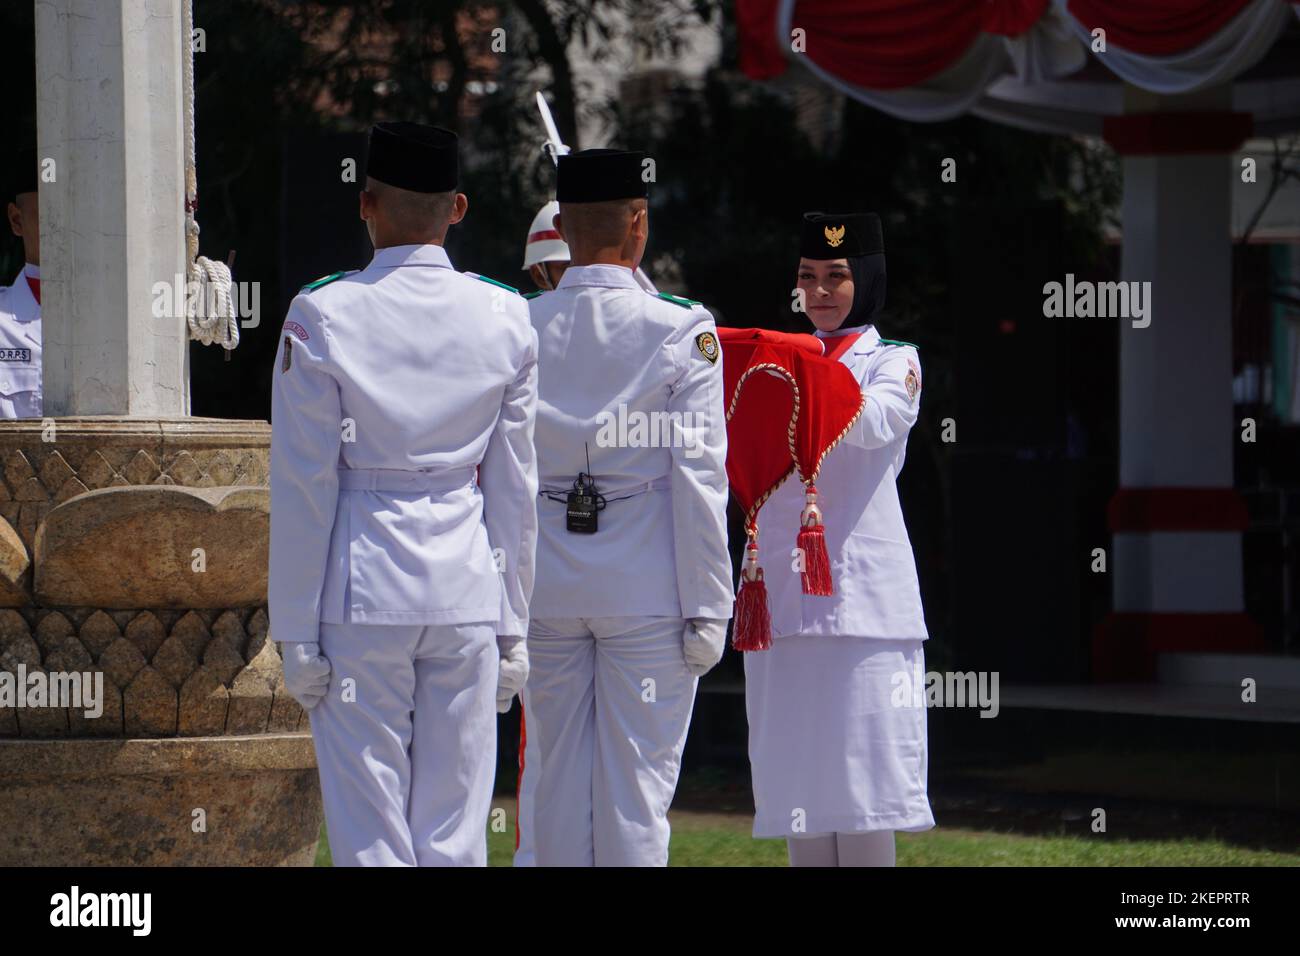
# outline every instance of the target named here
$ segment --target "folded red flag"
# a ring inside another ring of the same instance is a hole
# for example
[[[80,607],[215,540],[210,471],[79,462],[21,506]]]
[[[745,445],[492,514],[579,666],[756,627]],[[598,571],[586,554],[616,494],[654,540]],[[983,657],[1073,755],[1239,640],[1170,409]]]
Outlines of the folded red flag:
[[[803,591],[810,594],[831,595],[833,589],[815,483],[823,459],[857,421],[865,399],[849,368],[823,354],[823,341],[811,335],[724,328],[718,330],[724,357],[724,381],[728,426],[727,472],[733,494],[744,510],[747,537],[746,558],[734,613],[733,646],[740,650],[763,650],[771,645],[770,618],[762,569],[758,566],[757,515],[763,504],[790,474],[796,472],[805,487],[806,501],[797,540],[804,558]]]

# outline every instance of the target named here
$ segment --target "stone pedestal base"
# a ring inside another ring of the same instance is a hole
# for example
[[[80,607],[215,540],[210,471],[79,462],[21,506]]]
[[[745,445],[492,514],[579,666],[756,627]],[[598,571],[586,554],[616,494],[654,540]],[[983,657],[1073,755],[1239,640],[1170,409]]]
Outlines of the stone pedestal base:
[[[294,733],[233,737],[109,740],[0,740],[0,778],[4,783],[0,812],[0,866],[202,865],[207,866],[311,866],[315,860],[322,810],[311,735]]]
[[[284,688],[280,659],[268,631],[267,586],[269,427],[263,422],[187,418],[149,419],[106,416],[0,422],[0,865],[312,865],[323,811],[306,715]]]

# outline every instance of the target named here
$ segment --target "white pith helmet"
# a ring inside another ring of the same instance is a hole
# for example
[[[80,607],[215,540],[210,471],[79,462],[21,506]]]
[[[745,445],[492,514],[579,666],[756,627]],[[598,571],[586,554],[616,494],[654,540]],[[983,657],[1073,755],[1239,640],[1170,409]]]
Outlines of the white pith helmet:
[[[569,261],[571,257],[569,248],[555,229],[553,223],[554,216],[559,213],[559,203],[553,200],[542,207],[533,220],[526,243],[523,269],[528,270],[532,265],[548,261]]]

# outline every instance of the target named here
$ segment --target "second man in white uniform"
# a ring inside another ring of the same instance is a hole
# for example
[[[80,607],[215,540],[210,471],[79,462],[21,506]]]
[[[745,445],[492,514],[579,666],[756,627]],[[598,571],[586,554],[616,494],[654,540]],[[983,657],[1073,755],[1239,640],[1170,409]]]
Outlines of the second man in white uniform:
[[[591,150],[559,158],[557,228],[569,245],[572,261],[555,290],[530,300],[532,323],[538,334],[540,386],[537,427],[540,487],[537,585],[531,607],[528,733],[541,750],[534,812],[537,865],[667,865],[669,831],[667,818],[693,707],[697,678],[718,662],[733,604],[725,515],[728,490],[721,359],[712,316],[694,302],[649,294],[633,278],[647,240],[647,191],[641,153]]]

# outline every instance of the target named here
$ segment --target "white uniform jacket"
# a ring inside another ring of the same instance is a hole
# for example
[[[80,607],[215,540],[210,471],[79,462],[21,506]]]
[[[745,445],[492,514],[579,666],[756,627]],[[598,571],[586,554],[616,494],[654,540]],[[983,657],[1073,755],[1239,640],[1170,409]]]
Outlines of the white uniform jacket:
[[[667,300],[640,289],[630,270],[612,265],[570,266],[555,290],[530,300],[531,318],[539,338],[540,393],[536,428],[541,489],[566,495],[580,471],[590,471],[608,502],[594,535],[567,531],[565,502],[540,498],[537,588],[531,610],[534,618],[657,616],[728,619],[732,612],[731,566],[727,546],[726,438],[721,359],[714,320],[706,310],[685,300]]]
[[[858,422],[824,460],[817,484],[835,593],[826,597],[803,594],[800,574],[792,568],[801,511],[805,503],[804,488],[793,473],[759,512],[759,555],[768,592],[774,637],[802,634],[833,635],[887,639],[926,639],[927,635],[913,554],[898,498],[896,480],[904,462],[908,434],[918,415],[922,379],[917,350],[909,345],[884,344],[876,328],[869,325],[840,358],[858,380],[867,399]]]
[[[273,375],[271,471],[270,614],[273,640],[317,641],[318,623],[415,624],[493,623],[500,635],[526,635],[536,539],[536,463],[532,438],[536,405],[536,340],[523,298],[510,289],[456,272],[439,245],[405,245],[378,250],[367,268],[294,297],[284,325]]]
[[[37,418],[42,417],[42,333],[40,304],[36,301],[26,277],[39,278],[39,269],[29,264],[18,275],[11,286],[0,286],[0,419]]]

